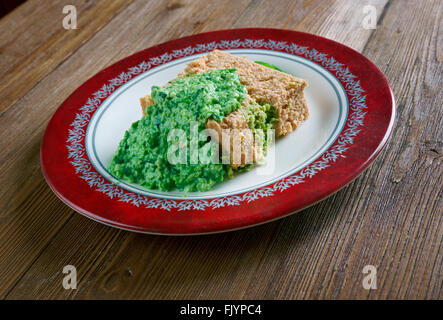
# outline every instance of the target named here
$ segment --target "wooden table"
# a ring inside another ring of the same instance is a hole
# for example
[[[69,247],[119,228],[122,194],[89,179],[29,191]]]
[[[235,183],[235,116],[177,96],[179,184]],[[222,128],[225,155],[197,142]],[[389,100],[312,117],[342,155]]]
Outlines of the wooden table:
[[[442,201],[443,107],[443,0],[284,1],[239,0],[213,1],[159,0],[71,1],[77,8],[78,21],[76,30],[65,30],[62,26],[64,0],[42,1],[30,0],[0,20],[0,180],[0,297],[6,299],[104,299],[108,298],[139,299],[244,299],[394,299],[443,299]],[[398,114],[392,139],[371,167],[352,183],[329,198],[308,209],[284,219],[245,230],[208,236],[174,237],[142,235],[110,228],[83,217],[61,202],[46,184],[40,169],[39,150],[45,126],[62,101],[84,81],[106,66],[136,51],[178,37],[211,30],[254,26],[295,29],[328,37],[354,48],[375,62],[389,79],[397,98]],[[74,265],[79,273],[77,290],[65,290],[62,285],[64,265]],[[367,290],[362,287],[364,265],[377,266],[377,290]],[[368,3],[376,8],[378,20],[377,29],[363,29],[364,7]]]

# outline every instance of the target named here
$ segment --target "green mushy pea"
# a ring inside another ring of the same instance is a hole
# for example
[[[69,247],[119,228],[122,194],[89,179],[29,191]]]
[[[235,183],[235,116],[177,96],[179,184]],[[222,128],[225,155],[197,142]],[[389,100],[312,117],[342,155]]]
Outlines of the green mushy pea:
[[[234,69],[222,69],[176,79],[166,87],[152,86],[151,95],[155,105],[147,107],[146,114],[142,119],[132,124],[131,128],[127,130],[109,166],[109,172],[116,177],[127,182],[138,184],[147,188],[168,191],[175,189],[188,192],[209,190],[217,183],[223,180],[226,174],[232,171],[229,164],[194,162],[190,161],[192,155],[189,153],[191,127],[192,123],[197,123],[199,132],[205,128],[206,119],[212,118],[218,121],[222,120],[224,116],[239,108],[245,97],[246,91]],[[187,142],[186,164],[171,164],[168,160],[168,149],[173,141],[168,141],[168,134],[173,129],[183,130],[186,136]],[[202,148],[208,142],[198,140],[198,149]]]
[[[254,136],[257,143],[263,147],[263,151],[266,153],[268,147],[268,143],[270,138],[268,138],[268,129],[274,129],[278,121],[277,114],[275,107],[270,104],[266,103],[258,103],[253,101],[253,102],[243,109],[243,112],[248,124],[248,127],[253,130]]]

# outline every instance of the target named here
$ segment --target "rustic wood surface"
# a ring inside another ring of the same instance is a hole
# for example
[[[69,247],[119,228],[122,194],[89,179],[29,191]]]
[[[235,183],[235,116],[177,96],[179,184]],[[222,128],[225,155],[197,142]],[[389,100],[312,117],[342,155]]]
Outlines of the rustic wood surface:
[[[0,20],[0,297],[4,299],[167,299],[171,298],[250,299],[443,299],[443,223],[442,219],[443,153],[443,1],[385,0],[288,1],[240,0],[214,1],[198,0],[71,1],[78,9],[78,30],[65,30],[62,26],[64,0],[43,1],[30,0]],[[396,96],[398,115],[392,138],[375,162],[356,180],[334,195],[310,208],[284,219],[245,230],[208,236],[168,237],[135,234],[103,226],[76,213],[54,195],[42,176],[39,160],[39,148],[46,124],[61,102],[84,81],[101,69],[132,53],[161,42],[204,31],[255,26],[294,29],[329,37],[354,48],[375,62],[389,79]],[[75,291],[62,288],[63,267],[69,264],[77,267],[79,284]],[[368,4],[375,5],[379,22],[376,29],[368,30],[362,27],[363,7]],[[367,291],[362,286],[364,265],[378,266],[377,289]]]

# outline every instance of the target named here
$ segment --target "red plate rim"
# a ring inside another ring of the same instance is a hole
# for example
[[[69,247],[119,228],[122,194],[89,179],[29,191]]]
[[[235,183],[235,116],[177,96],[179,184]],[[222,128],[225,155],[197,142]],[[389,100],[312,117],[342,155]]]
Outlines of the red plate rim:
[[[291,30],[260,28],[247,28],[206,32],[166,42],[138,52],[113,64],[90,78],[70,95],[57,110],[47,125],[40,151],[42,171],[50,187],[59,198],[76,211],[92,219],[111,226],[132,231],[155,234],[174,235],[202,234],[234,230],[264,223],[289,215],[316,203],[339,190],[358,176],[374,160],[390,137],[395,119],[395,99],[387,79],[375,64],[356,51],[337,42],[311,34]],[[168,200],[139,195],[115,186],[95,171],[82,147],[85,132],[91,116],[109,94],[134,77],[164,63],[198,53],[210,51],[216,49],[250,48],[280,51],[307,58],[333,73],[346,89],[350,105],[350,112],[345,126],[336,141],[312,163],[292,175],[270,185],[230,197],[224,197],[206,200]]]

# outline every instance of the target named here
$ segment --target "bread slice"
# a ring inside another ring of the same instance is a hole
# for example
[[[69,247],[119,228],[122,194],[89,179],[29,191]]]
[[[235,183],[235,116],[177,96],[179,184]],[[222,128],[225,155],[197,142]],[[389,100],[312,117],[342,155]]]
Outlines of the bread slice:
[[[296,129],[302,122],[308,118],[309,112],[303,92],[308,83],[304,80],[293,76],[255,63],[245,58],[239,57],[223,51],[215,50],[193,61],[188,64],[181,76],[191,73],[202,73],[217,69],[224,69],[235,68],[241,82],[246,88],[250,97],[260,103],[268,103],[274,106],[277,111],[278,123],[276,127],[276,135],[277,137],[286,135]]]
[[[275,129],[277,137],[286,135],[296,129],[309,115],[307,104],[303,91],[307,84],[305,80],[293,76],[258,64],[241,57],[235,56],[223,51],[215,50],[189,63],[184,72],[179,74],[179,78],[189,74],[202,73],[218,69],[228,69],[235,68],[237,73],[240,77],[240,81],[245,87],[248,93],[243,105],[249,104],[251,99],[259,103],[269,103],[276,108],[278,122]],[[249,129],[243,112],[239,109],[224,117],[223,121],[216,121],[209,118],[205,127],[217,131],[219,141],[221,141],[222,131],[229,128],[231,167],[237,168],[259,160],[263,158],[263,150],[254,140],[252,133]],[[154,103],[150,95],[140,98],[143,115],[146,115],[145,109]]]

